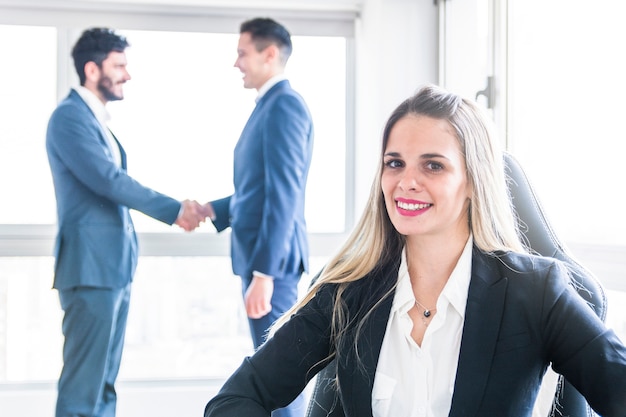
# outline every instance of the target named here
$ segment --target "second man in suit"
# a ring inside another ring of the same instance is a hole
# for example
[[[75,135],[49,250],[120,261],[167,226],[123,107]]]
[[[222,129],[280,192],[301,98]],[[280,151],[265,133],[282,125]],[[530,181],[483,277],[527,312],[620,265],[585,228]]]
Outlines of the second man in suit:
[[[313,125],[310,113],[302,97],[293,90],[283,72],[292,50],[290,34],[283,26],[271,19],[257,18],[245,22],[241,25],[235,65],[243,74],[244,87],[258,90],[257,104],[245,126],[234,151],[234,195],[206,204],[216,212],[213,222],[218,232],[231,227],[231,252],[233,273],[241,277],[245,305],[255,349],[263,343],[269,326],[297,301],[299,277],[308,269],[308,246],[304,213],[305,189],[312,154],[313,140]],[[289,406],[274,412],[273,416],[295,416],[304,414],[304,401],[302,395]]]

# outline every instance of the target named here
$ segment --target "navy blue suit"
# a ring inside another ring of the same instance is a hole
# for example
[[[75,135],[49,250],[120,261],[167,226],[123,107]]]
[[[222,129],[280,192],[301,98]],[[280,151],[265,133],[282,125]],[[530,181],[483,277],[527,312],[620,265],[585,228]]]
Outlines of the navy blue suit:
[[[244,128],[234,151],[234,195],[212,202],[216,217],[213,223],[219,232],[231,226],[231,255],[233,272],[242,278],[244,294],[255,271],[272,276],[274,280],[274,292],[271,300],[272,311],[262,319],[249,319],[254,344],[257,348],[263,343],[268,327],[297,300],[297,285],[302,273],[308,270],[308,245],[304,211],[306,182],[311,159],[313,142],[313,125],[309,111],[303,99],[291,87],[287,80],[282,80],[267,91],[259,100]]]
[[[168,224],[175,223],[181,206],[181,202],[140,185],[126,173],[126,154],[118,142],[122,160],[121,167],[117,166],[105,138],[105,132],[88,106],[76,91],[72,90],[67,98],[60,103],[51,116],[47,129],[46,146],[57,200],[58,231],[54,252],[55,257],[54,286],[58,291],[64,312],[63,329],[65,340],[63,353],[64,363],[58,386],[57,417],[92,416],[105,417],[114,416],[116,398],[114,384],[120,364],[130,293],[130,286],[138,259],[137,239],[128,208],[135,209]]]
[[[534,402],[547,365],[564,376],[601,416],[626,417],[626,348],[612,330],[608,330],[595,313],[571,286],[564,265],[552,259],[511,253],[496,256],[483,253],[475,248],[458,365],[449,417],[526,417],[531,416]],[[349,285],[343,294],[349,327],[341,344],[331,338],[331,319],[337,285],[326,285],[268,341],[231,376],[218,395],[208,403],[204,417],[269,416],[271,410],[287,403],[303,389],[308,381],[330,361],[329,356],[336,355],[339,415],[350,417],[372,417],[372,391],[377,364],[393,300],[389,294],[397,280],[399,261],[394,265],[388,265]],[[356,325],[365,314],[370,314],[356,340],[359,358],[354,349]]]

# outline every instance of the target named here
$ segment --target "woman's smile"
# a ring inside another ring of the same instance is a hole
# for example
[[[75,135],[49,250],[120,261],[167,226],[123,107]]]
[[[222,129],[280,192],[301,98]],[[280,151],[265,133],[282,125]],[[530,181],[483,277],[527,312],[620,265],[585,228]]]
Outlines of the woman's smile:
[[[396,202],[397,212],[404,216],[417,216],[422,214],[426,212],[432,205],[432,204],[414,200],[397,197]]]

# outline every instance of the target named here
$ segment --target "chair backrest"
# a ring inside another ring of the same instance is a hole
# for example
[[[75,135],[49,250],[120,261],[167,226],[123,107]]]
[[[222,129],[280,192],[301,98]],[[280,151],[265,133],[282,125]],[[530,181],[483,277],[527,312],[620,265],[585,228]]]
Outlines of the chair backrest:
[[[603,321],[606,316],[606,297],[602,286],[595,276],[576,261],[559,239],[550,224],[545,213],[529,180],[518,161],[511,154],[505,153],[504,158],[509,181],[509,190],[518,220],[518,227],[525,237],[527,245],[538,254],[559,259],[567,265],[571,273],[572,284],[583,298]],[[344,417],[334,383],[334,362],[330,364],[318,374],[311,396],[306,417]],[[574,417],[590,417],[596,415],[586,402],[583,396],[561,376],[559,376],[556,392],[549,417],[565,416]]]
[[[527,245],[538,254],[559,259],[566,264],[570,272],[572,283],[580,295],[604,322],[606,316],[607,304],[606,295],[602,286],[595,276],[588,270],[576,261],[558,237],[549,222],[529,179],[519,163],[512,155],[505,153],[505,164],[510,179],[509,184],[509,189],[514,207],[518,217],[518,226],[525,236]],[[550,416],[590,417],[596,415],[586,402],[583,396],[560,375]]]

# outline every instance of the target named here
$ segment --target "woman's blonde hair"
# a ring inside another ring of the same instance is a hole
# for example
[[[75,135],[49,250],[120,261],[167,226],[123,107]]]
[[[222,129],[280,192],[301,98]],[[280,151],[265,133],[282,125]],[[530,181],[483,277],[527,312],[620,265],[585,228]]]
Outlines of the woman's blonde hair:
[[[472,190],[469,209],[469,220],[475,246],[484,252],[509,251],[525,252],[525,248],[519,237],[507,185],[502,152],[494,135],[490,120],[475,103],[432,85],[427,85],[399,105],[390,116],[384,129],[377,174],[373,183],[365,210],[348,239],[335,256],[329,261],[304,298],[297,303],[277,324],[278,327],[313,297],[321,285],[339,283],[332,320],[332,334],[335,339],[342,338],[347,323],[341,295],[349,283],[359,280],[375,269],[398,260],[404,247],[404,237],[396,231],[387,213],[380,183],[382,174],[383,158],[391,130],[400,119],[410,115],[424,116],[447,121],[454,130],[466,163],[467,177]]]

